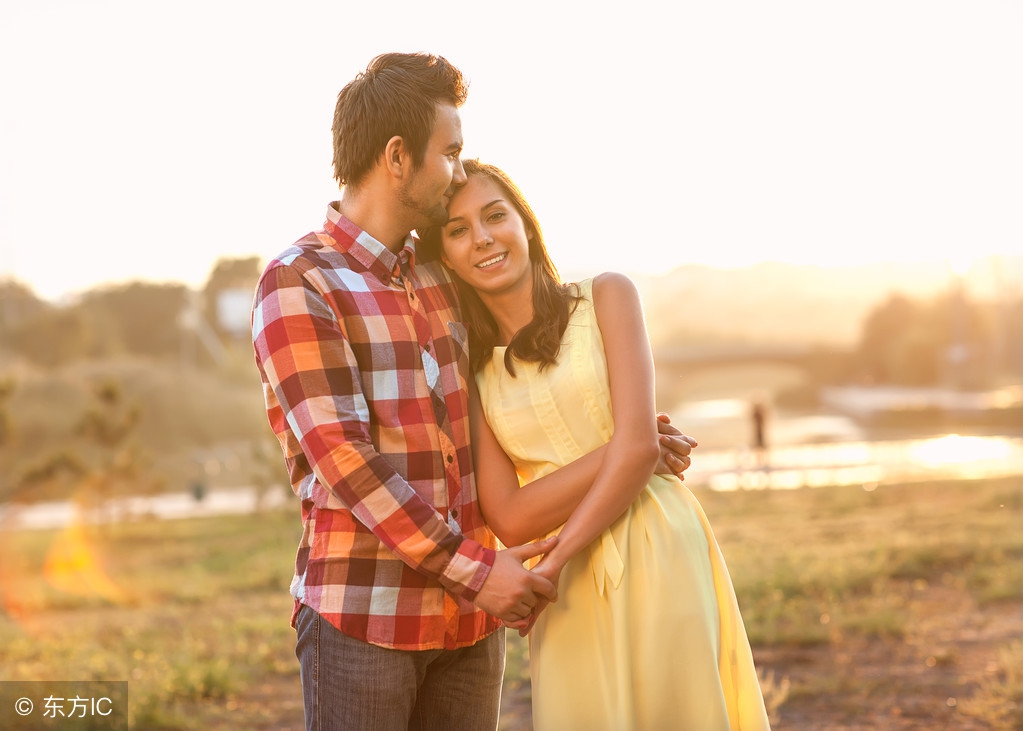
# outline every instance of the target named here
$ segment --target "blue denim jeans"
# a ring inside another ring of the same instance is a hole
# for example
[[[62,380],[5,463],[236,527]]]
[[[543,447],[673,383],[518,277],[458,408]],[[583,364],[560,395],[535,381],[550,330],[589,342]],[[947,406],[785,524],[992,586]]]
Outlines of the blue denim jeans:
[[[470,647],[453,650],[402,651],[379,647],[345,635],[309,607],[302,606],[298,615],[296,654],[299,660],[307,731],[334,731],[344,729],[355,731],[485,731],[497,728],[505,658],[504,627]]]

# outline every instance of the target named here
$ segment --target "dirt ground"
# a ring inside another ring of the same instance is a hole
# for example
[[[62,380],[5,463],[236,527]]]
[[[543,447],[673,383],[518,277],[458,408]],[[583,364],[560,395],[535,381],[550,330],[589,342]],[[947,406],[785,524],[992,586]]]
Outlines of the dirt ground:
[[[819,648],[765,650],[757,653],[757,664],[791,680],[790,699],[780,707],[776,729],[828,729],[854,731],[873,729],[955,729],[959,731],[994,728],[988,723],[960,712],[960,705],[974,696],[985,679],[997,672],[998,653],[1016,639],[1023,638],[1023,603],[1008,603],[979,608],[965,591],[939,586],[921,590],[913,606],[907,635],[902,641],[874,639],[842,642]],[[835,683],[833,693],[800,694],[801,687],[821,686],[814,680],[830,675]]]
[[[760,673],[773,672],[776,683],[788,678],[788,697],[772,718],[772,728],[777,730],[810,731],[938,730],[977,731],[1001,728],[962,713],[960,705],[973,696],[986,676],[996,672],[999,651],[1023,636],[1023,603],[1002,603],[979,608],[965,590],[945,586],[923,587],[916,594],[907,636],[901,639],[833,639],[829,645],[803,648],[753,648]],[[530,731],[529,685],[504,694],[501,731]]]
[[[760,673],[773,672],[776,682],[788,679],[788,695],[772,719],[774,731],[907,731],[984,731],[1003,728],[963,713],[960,706],[976,694],[983,682],[996,672],[999,651],[1023,636],[1023,602],[1008,602],[979,607],[964,589],[951,586],[926,586],[916,591],[906,637],[899,639],[854,639],[832,638],[831,644],[812,647],[753,648]],[[235,709],[246,705],[253,715],[264,714],[265,722],[255,727],[260,731],[298,731],[303,728],[301,698],[297,679],[283,678],[255,689],[245,697],[235,699]],[[502,704],[501,731],[531,731],[528,681],[523,685],[506,687]]]

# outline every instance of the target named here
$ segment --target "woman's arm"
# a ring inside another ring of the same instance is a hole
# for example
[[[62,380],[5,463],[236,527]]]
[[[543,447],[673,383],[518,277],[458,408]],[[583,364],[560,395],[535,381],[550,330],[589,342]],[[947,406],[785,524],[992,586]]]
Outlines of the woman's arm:
[[[638,292],[634,284],[624,275],[609,273],[597,276],[593,284],[593,298],[596,316],[604,342],[614,419],[614,432],[605,452],[600,470],[591,487],[566,522],[555,548],[545,556],[538,570],[556,583],[561,570],[570,558],[589,544],[625,512],[649,480],[658,459],[654,398],[654,367]]]
[[[550,475],[540,478],[521,487],[512,462],[506,455],[486,420],[477,390],[473,383],[470,388],[470,442],[473,452],[479,500],[484,519],[500,540],[507,546],[520,545],[548,533],[564,523],[588,491],[599,470],[606,449],[606,445],[559,469]]]
[[[609,445],[604,445],[547,476],[521,486],[513,465],[487,423],[474,381],[470,380],[469,400],[471,439],[479,499],[484,519],[502,542],[508,546],[520,545],[547,534],[566,522],[590,489],[599,472]],[[656,471],[662,474],[673,474],[682,479],[684,470],[690,466],[690,452],[697,442],[670,425],[670,419],[663,414],[654,419],[651,409],[649,445],[661,456]],[[642,315],[637,294],[632,315],[638,316],[642,326]],[[636,289],[628,279],[619,277],[634,293]],[[646,353],[649,349],[643,327],[642,343]],[[618,306],[613,302],[604,306],[610,310]],[[652,359],[650,395],[652,401]]]

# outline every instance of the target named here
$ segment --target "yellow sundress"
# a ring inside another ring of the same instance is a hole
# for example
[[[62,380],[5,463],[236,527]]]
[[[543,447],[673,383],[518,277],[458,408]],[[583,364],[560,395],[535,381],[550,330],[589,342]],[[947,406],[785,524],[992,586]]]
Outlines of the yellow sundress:
[[[626,514],[565,566],[559,586],[559,599],[541,614],[531,633],[529,646],[534,728],[538,731],[584,731],[767,729],[769,724],[749,644],[728,571],[703,509],[687,487],[678,478],[654,475]],[[578,284],[582,296],[566,331],[557,363],[540,371],[534,363],[516,362],[516,378],[504,369],[502,347],[476,377],[488,423],[517,469],[522,484],[548,474],[609,441],[614,428],[603,343],[592,305],[592,279]]]

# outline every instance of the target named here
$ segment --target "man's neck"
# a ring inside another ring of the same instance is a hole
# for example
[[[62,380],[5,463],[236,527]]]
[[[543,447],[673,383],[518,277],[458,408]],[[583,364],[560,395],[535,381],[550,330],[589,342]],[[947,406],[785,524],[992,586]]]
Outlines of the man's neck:
[[[396,208],[389,193],[381,195],[368,186],[356,189],[347,186],[343,189],[341,199],[338,205],[339,212],[356,225],[379,241],[394,253],[400,252],[411,230]]]

